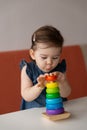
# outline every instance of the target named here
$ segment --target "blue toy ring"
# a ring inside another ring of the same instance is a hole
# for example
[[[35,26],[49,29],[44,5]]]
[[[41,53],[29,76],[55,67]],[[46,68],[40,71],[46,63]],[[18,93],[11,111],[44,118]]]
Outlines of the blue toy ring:
[[[49,104],[56,104],[60,102],[62,102],[62,98],[57,98],[53,99],[46,99],[46,103]]]
[[[48,110],[53,110],[58,109],[63,107],[63,103],[61,101],[60,103],[54,104],[46,104],[47,111]]]

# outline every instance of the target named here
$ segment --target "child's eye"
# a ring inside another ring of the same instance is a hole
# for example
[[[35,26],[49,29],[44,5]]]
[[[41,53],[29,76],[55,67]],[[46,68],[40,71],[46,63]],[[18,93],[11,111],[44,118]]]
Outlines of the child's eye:
[[[47,57],[40,57],[43,59],[47,59]]]
[[[53,59],[58,59],[60,57],[53,57]]]

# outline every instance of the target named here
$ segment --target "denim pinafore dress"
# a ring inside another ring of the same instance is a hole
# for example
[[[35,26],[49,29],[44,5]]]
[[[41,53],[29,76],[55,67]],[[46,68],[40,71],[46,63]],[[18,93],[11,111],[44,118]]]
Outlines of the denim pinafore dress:
[[[37,77],[42,74],[44,74],[44,72],[39,69],[35,62],[31,61],[33,62],[29,62],[29,63],[24,60],[23,59],[20,63],[20,67],[21,71],[22,69],[26,64],[27,68],[26,66],[26,72],[30,79],[32,80],[34,86],[37,82]],[[40,95],[34,100],[30,102],[25,101],[22,97],[21,105],[20,109],[22,110],[38,107],[45,107],[46,103],[45,104],[46,97],[45,99],[46,92],[46,88],[44,88]],[[66,71],[66,61],[64,59],[60,62],[62,63],[60,63],[55,67],[57,68],[55,68],[51,71],[49,73],[57,71],[59,71],[63,73]],[[66,101],[67,99],[68,98],[63,98],[63,101]]]

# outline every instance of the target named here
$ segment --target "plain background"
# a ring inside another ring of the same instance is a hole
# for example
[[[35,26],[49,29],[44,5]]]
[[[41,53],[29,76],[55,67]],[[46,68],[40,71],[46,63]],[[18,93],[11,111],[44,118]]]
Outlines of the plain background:
[[[87,44],[87,0],[0,0],[0,51],[16,50],[27,49],[30,47],[31,43],[31,36],[34,31],[39,27],[44,25],[48,25],[48,24],[52,25],[56,27],[60,30],[65,40],[65,45],[80,44]]]

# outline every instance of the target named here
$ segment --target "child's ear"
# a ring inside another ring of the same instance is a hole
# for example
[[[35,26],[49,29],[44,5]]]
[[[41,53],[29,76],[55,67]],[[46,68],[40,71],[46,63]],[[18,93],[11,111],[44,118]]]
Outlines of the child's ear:
[[[34,51],[33,49],[30,49],[29,52],[30,55],[33,60],[35,60]]]

